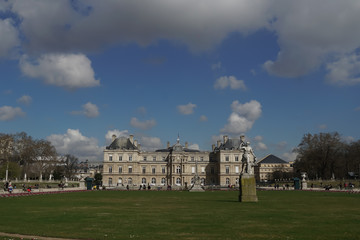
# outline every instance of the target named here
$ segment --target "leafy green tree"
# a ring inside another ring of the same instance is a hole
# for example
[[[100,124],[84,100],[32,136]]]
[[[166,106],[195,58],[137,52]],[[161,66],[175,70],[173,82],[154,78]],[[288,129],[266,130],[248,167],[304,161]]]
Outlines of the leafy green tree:
[[[96,173],[94,177],[94,179],[95,185],[99,186],[102,185],[102,174],[100,173]]]

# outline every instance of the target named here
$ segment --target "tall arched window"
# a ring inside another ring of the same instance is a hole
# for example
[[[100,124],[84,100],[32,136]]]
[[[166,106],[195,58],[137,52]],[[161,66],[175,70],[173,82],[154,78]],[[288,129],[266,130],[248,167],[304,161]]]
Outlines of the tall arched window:
[[[142,178],[142,184],[146,184],[146,178]]]
[[[177,178],[176,180],[176,184],[179,185],[181,185],[181,178]]]
[[[177,166],[176,169],[176,173],[181,173],[181,166]]]
[[[156,178],[152,178],[151,181],[152,184],[156,184]]]
[[[161,179],[161,184],[164,185],[166,184],[166,179],[164,178]]]

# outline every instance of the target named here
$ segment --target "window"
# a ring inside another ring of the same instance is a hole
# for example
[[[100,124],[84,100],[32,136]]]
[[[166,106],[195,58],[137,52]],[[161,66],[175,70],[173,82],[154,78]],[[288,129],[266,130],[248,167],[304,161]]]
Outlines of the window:
[[[191,157],[191,161],[194,161],[194,157]]]
[[[110,166],[109,169],[109,173],[112,173],[112,166]]]
[[[176,173],[181,173],[181,166],[177,166],[176,169]]]
[[[112,178],[109,178],[109,185],[110,187],[113,183],[112,182]]]
[[[166,159],[163,155],[162,160],[165,161],[166,161]]]
[[[229,168],[230,170],[230,167],[229,166],[225,166],[226,170],[226,174],[229,174],[230,172]]]
[[[190,169],[192,169],[192,173],[194,174],[196,169],[196,167],[194,166]]]
[[[119,178],[118,181],[118,185],[121,185],[122,183],[122,178]]]
[[[132,183],[132,178],[128,178],[128,184],[131,185]]]
[[[205,167],[201,167],[201,173],[205,173]]]
[[[156,170],[156,168],[154,167],[152,167],[152,174],[155,174]]]
[[[204,161],[204,158],[202,157],[200,157],[200,161]]]
[[[166,173],[166,169],[163,165],[162,169],[162,173]]]
[[[147,157],[145,155],[143,158],[143,161],[147,161]]]
[[[153,161],[156,161],[156,156],[153,156]]]
[[[205,178],[201,178],[201,185],[205,185]]]
[[[239,184],[239,178],[236,178],[236,180],[235,184]]]
[[[228,178],[226,178],[226,184],[229,185],[230,183],[230,179]]]
[[[176,179],[176,184],[179,185],[181,185],[181,179],[179,178]]]
[[[132,173],[132,166],[129,166],[128,168],[128,172],[131,173]]]
[[[166,179],[164,178],[161,179],[161,184],[164,185],[166,184]]]
[[[239,166],[235,166],[235,173],[239,173]]]
[[[129,161],[132,161],[132,155],[129,155]]]
[[[112,161],[113,159],[112,155],[109,155],[109,161]]]
[[[122,166],[120,166],[119,169],[119,173],[122,173]]]
[[[239,160],[239,156],[235,156],[235,161],[238,162]]]
[[[122,156],[119,156],[119,161],[122,161]]]
[[[146,167],[144,165],[142,168],[142,173],[146,173]]]
[[[156,184],[156,178],[152,178],[151,181],[152,184]]]
[[[146,178],[142,178],[142,184],[146,184]]]
[[[225,156],[225,161],[229,162],[227,161],[229,161],[229,156]]]

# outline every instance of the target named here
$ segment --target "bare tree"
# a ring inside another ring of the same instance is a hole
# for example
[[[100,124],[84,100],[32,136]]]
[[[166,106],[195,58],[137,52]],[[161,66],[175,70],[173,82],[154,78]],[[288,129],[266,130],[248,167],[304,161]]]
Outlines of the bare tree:
[[[297,149],[298,155],[294,167],[298,173],[303,171],[308,173],[309,178],[315,178],[317,177],[325,179],[330,179],[336,171],[336,169],[340,167],[344,158],[345,151],[346,147],[345,143],[342,142],[339,133],[334,133],[306,134],[303,138]]]

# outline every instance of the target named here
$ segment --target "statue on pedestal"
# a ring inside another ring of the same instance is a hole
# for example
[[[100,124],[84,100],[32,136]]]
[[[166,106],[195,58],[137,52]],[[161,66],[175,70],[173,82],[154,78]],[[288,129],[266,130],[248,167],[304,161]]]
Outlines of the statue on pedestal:
[[[256,157],[250,145],[250,142],[245,142],[247,143],[242,142],[241,145],[241,150],[243,151],[242,164],[241,174],[245,173],[253,175],[254,173],[253,169],[255,165]],[[250,154],[253,155],[253,162],[251,159]]]

